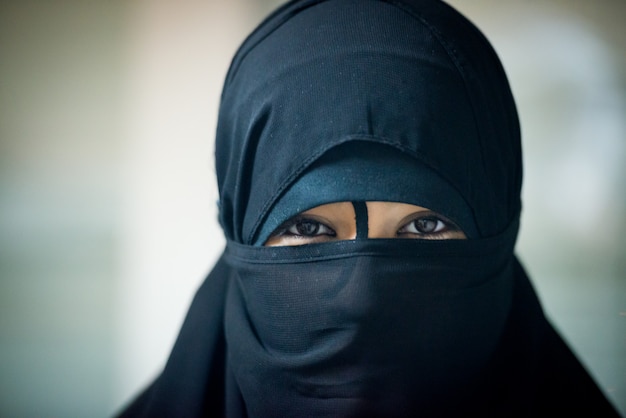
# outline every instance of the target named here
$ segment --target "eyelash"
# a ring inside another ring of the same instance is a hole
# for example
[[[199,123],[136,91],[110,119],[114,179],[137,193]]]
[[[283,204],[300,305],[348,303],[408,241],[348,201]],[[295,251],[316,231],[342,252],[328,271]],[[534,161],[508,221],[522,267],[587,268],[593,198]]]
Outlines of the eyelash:
[[[440,235],[448,231],[457,229],[452,223],[441,218],[441,217],[430,214],[428,215],[421,215],[411,220],[403,226],[397,231],[398,236],[406,234],[412,235],[435,236]],[[435,224],[432,231],[424,231],[425,227],[424,225],[418,225],[418,222],[434,222]],[[409,230],[413,227],[414,231]]]
[[[334,230],[323,223],[311,218],[303,217],[297,217],[288,221],[283,226],[279,228],[279,232],[274,235],[279,235],[300,238],[311,238],[321,236],[326,236],[335,237],[336,233]],[[313,225],[317,229],[312,233],[308,234],[304,234],[299,231],[290,231],[293,229],[306,223]],[[320,233],[320,228],[323,231]]]

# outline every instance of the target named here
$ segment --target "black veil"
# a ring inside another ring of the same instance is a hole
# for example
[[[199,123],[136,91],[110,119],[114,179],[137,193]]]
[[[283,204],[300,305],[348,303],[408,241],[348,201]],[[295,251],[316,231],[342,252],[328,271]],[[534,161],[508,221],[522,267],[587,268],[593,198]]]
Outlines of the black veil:
[[[585,416],[617,416],[616,412],[544,316],[535,293],[514,251],[520,217],[522,172],[520,130],[514,101],[499,59],[480,31],[452,8],[437,0],[300,0],[287,3],[271,15],[246,39],[231,63],[222,94],[216,141],[216,165],[220,198],[220,222],[228,242],[223,255],[196,294],[164,371],[120,416],[196,417],[207,416],[561,416],[576,413]],[[279,249],[252,245],[273,207],[289,187],[326,152],[345,143],[384,145],[411,157],[450,185],[471,209],[479,239],[438,242],[400,242],[396,240],[357,240]]]

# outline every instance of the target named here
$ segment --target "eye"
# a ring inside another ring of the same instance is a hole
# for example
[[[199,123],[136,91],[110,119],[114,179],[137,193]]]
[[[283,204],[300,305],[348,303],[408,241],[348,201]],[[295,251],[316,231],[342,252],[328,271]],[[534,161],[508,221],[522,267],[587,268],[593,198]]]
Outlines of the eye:
[[[454,231],[459,230],[455,226],[435,216],[429,215],[415,218],[398,230],[398,235],[408,234],[406,235],[434,236],[440,235],[451,230]]]
[[[301,218],[299,219],[295,219],[288,225],[284,228],[284,235],[288,235],[302,237],[313,237],[323,235],[332,236],[336,235],[335,231],[322,223],[312,219],[306,218]]]

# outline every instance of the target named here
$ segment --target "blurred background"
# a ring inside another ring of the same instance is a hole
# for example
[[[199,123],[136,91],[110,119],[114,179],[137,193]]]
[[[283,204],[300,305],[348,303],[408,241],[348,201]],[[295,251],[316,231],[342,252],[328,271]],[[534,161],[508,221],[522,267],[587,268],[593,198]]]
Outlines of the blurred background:
[[[213,142],[220,88],[231,56],[248,32],[281,1],[273,0],[116,0],[0,0],[0,417],[105,417],[113,415],[159,372],[168,355],[193,294],[218,257],[224,243],[216,218],[217,193],[214,179]],[[524,208],[518,252],[536,285],[548,315],[611,400],[626,415],[626,107],[626,3],[622,0],[564,0],[540,1],[492,0],[450,0],[488,35],[505,64],[519,107],[523,130],[525,161]]]

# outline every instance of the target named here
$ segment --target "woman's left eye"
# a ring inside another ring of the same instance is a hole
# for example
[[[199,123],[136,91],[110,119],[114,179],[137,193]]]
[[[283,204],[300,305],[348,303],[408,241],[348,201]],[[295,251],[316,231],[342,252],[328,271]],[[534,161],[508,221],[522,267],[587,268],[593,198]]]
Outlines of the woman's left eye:
[[[408,234],[425,235],[442,233],[449,229],[449,225],[444,221],[436,217],[429,216],[417,218],[405,225],[398,231],[398,234]]]

